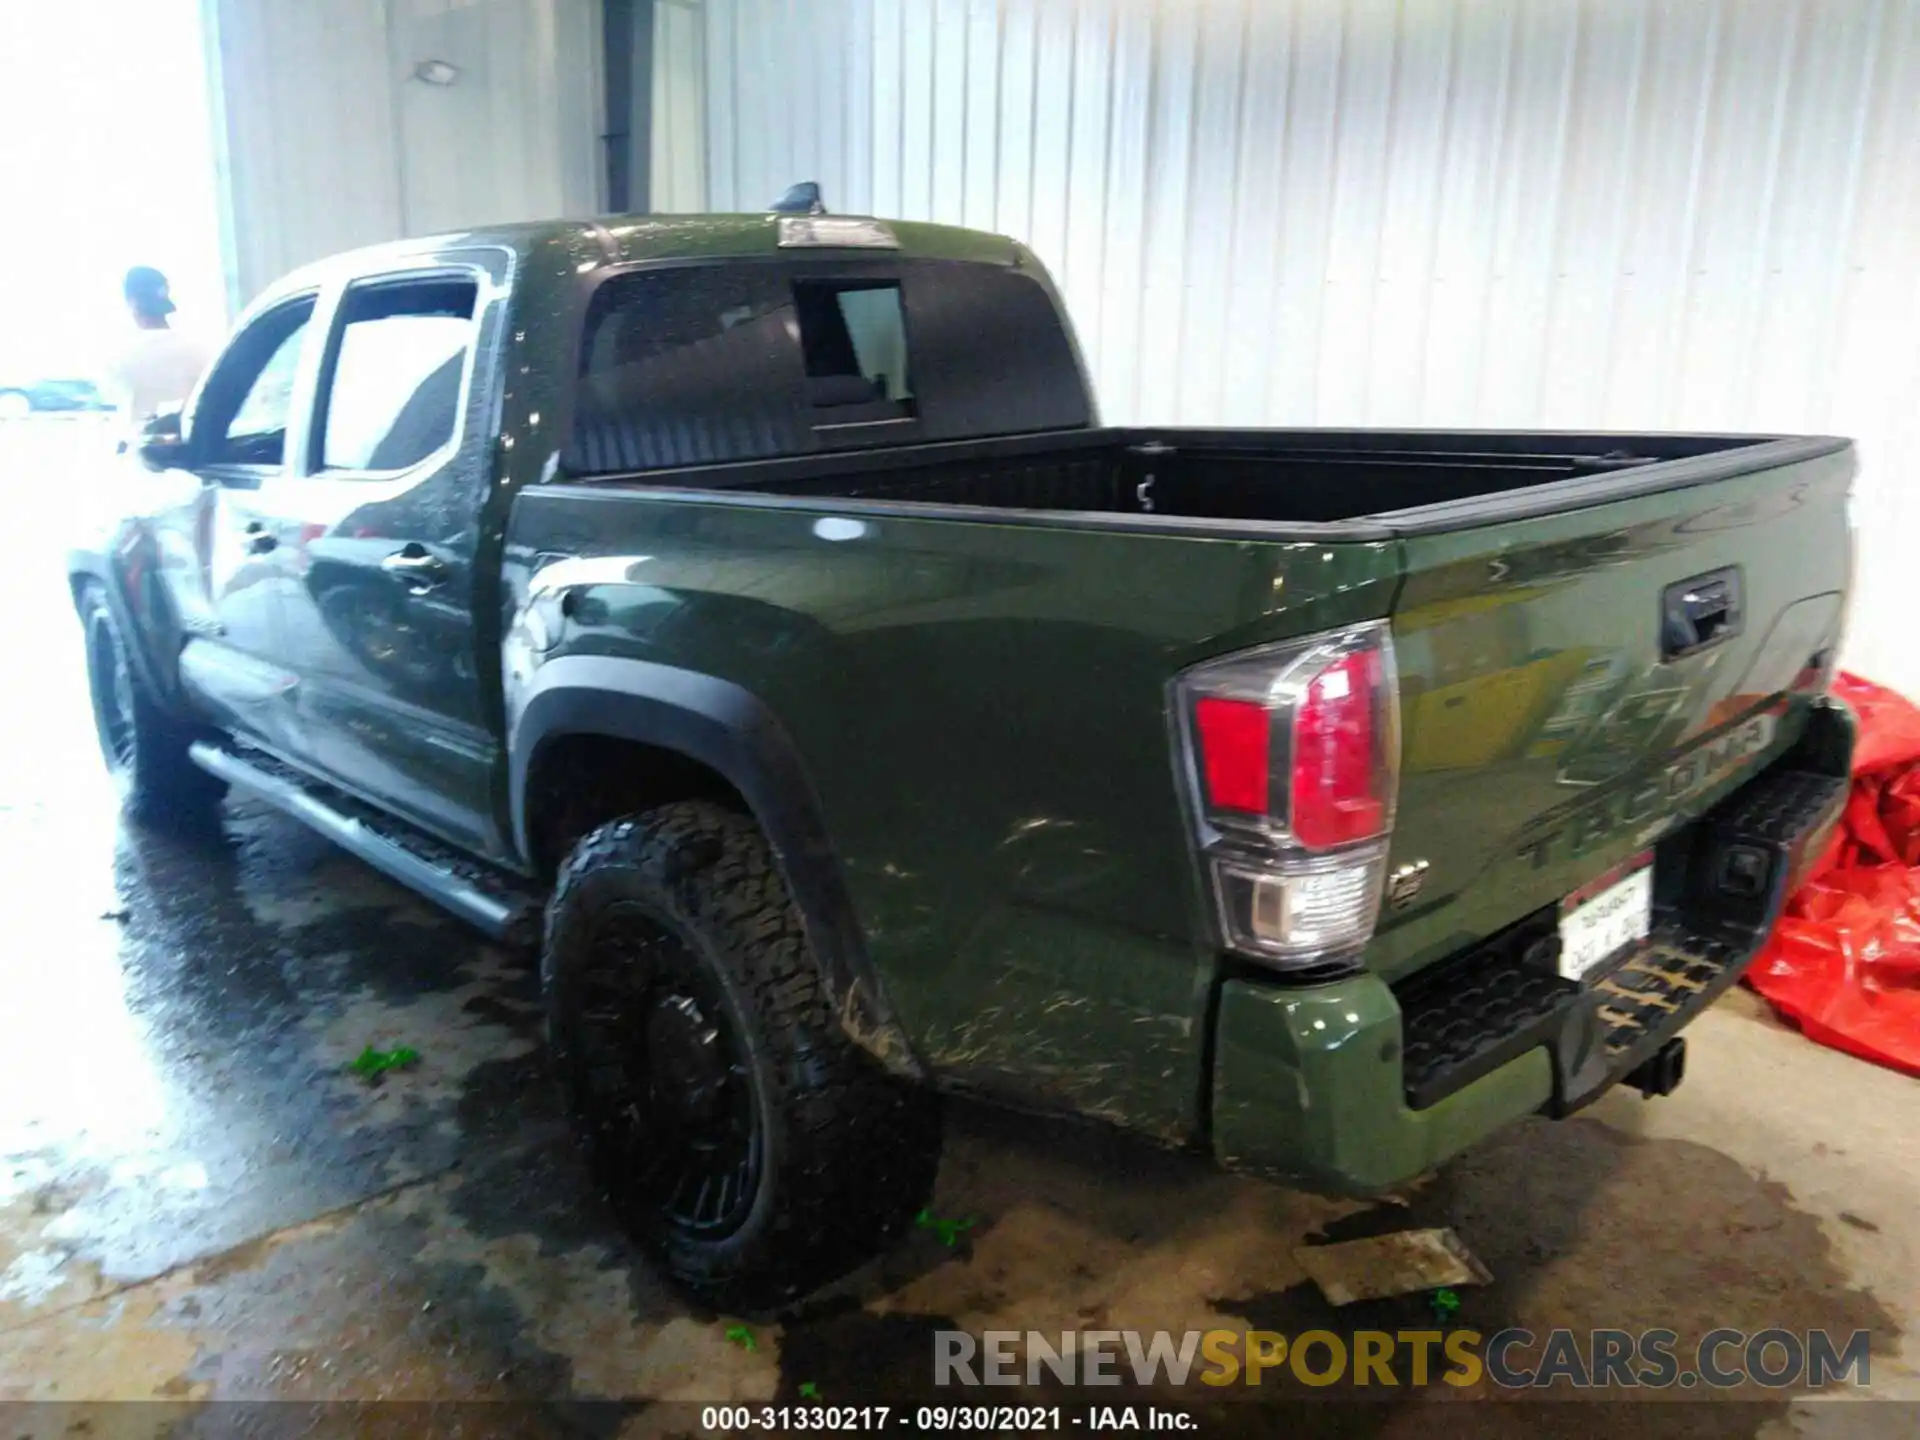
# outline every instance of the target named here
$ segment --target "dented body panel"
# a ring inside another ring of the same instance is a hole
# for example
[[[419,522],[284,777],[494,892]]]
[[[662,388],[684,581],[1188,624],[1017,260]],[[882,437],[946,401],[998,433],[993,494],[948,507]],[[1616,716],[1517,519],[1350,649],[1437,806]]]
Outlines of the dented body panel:
[[[1169,751],[1166,684],[1180,668],[1220,651],[1369,618],[1387,607],[1396,574],[1390,546],[1228,542],[895,517],[824,522],[835,513],[656,497],[640,486],[542,486],[517,502],[506,579],[528,617],[507,648],[509,726],[517,692],[560,656],[617,654],[699,671],[746,687],[778,717],[804,764],[873,964],[925,1065],[948,1078],[1136,1126],[1171,1140],[1193,1138],[1214,950],[1196,919],[1199,901]]]

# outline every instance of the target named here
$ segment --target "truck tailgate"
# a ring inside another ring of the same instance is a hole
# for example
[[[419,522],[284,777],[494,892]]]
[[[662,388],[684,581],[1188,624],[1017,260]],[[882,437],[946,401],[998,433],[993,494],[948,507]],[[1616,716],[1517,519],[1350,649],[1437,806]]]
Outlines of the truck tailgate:
[[[1847,493],[1854,461],[1848,448],[1830,454],[1572,510],[1445,530],[1410,519],[1401,529],[1405,578],[1391,618],[1402,691],[1402,773],[1387,900],[1369,962],[1389,980],[1401,977],[1551,905],[1648,851],[1660,837],[1706,810],[1794,743],[1839,638],[1849,563]]]

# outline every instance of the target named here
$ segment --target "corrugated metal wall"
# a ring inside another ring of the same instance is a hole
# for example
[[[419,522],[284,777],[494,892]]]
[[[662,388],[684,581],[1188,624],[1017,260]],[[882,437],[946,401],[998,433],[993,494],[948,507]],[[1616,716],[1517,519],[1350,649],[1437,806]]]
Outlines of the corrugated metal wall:
[[[480,223],[596,211],[600,192],[600,13],[594,0],[205,0],[217,128],[224,139],[223,191],[230,293],[236,306],[293,266],[350,246]],[[458,68],[454,83],[438,87],[412,77],[417,62],[442,59]]]
[[[713,208],[758,209],[796,179],[819,178],[832,208],[985,226],[1026,238],[1061,279],[1110,419],[1160,422],[1839,431],[1861,439],[1863,564],[1851,662],[1920,693],[1920,647],[1904,638],[1905,544],[1920,538],[1920,506],[1910,500],[1920,422],[1920,0],[978,0],[707,0],[708,187]]]
[[[699,0],[656,0],[654,9],[651,124],[650,209],[657,213],[696,213],[707,209],[704,20]]]

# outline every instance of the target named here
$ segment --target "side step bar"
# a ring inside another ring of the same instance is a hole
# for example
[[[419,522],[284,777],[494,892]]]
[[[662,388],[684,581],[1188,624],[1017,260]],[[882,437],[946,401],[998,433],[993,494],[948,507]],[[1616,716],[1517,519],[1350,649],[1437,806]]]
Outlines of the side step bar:
[[[323,800],[293,781],[207,742],[193,742],[189,748],[190,759],[204,771],[245,790],[308,825],[360,859],[498,941],[521,945],[537,934],[540,906],[533,897],[494,895],[454,871],[413,852],[401,842]]]

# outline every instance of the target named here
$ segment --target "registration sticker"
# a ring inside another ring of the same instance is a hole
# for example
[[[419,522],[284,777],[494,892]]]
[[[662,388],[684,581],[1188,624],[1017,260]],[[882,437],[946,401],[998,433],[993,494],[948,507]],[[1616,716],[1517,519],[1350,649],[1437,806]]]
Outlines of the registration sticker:
[[[1580,982],[1647,937],[1651,928],[1653,889],[1652,853],[1647,853],[1568,897],[1561,904],[1559,930],[1561,945],[1558,966],[1561,977]]]

